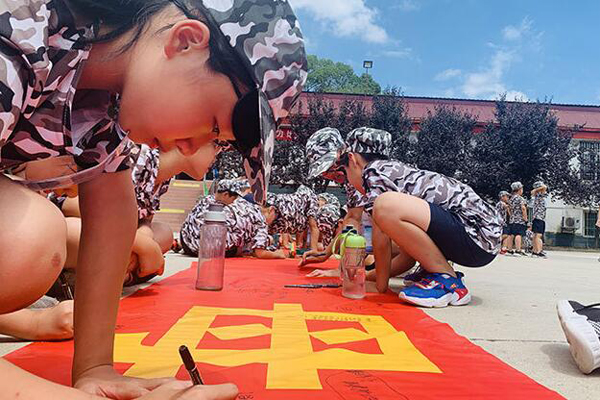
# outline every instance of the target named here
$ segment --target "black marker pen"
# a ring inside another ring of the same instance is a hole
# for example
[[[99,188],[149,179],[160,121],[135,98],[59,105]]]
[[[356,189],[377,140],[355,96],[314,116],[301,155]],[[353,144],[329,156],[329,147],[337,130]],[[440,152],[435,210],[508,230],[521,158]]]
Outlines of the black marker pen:
[[[186,369],[188,372],[194,385],[202,385],[204,384],[202,380],[198,370],[195,362],[190,353],[188,349],[184,344],[179,347],[179,352]]]

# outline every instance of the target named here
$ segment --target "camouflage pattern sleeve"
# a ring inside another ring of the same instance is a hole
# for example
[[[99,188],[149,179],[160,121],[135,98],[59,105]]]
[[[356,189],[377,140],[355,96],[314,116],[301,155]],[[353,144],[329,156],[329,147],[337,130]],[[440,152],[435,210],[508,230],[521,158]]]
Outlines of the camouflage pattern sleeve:
[[[23,100],[27,71],[22,65],[16,55],[10,56],[13,53],[7,45],[0,41],[0,140],[0,147],[7,141],[13,130],[19,118],[23,104]]]

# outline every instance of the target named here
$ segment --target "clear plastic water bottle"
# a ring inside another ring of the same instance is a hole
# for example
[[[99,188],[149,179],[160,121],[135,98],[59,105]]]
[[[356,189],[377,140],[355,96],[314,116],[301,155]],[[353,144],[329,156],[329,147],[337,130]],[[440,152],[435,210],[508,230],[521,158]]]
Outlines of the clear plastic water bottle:
[[[224,206],[220,204],[216,204],[210,206],[208,211],[204,214],[204,224],[200,230],[197,277],[195,289],[202,290],[218,291],[223,289],[224,268],[227,230],[226,223],[226,216],[224,212]]]
[[[365,268],[366,248],[366,241],[364,237],[350,232],[346,237],[344,242],[341,266],[342,278],[342,296],[353,299],[361,299],[365,297],[366,292],[365,288],[366,272]]]

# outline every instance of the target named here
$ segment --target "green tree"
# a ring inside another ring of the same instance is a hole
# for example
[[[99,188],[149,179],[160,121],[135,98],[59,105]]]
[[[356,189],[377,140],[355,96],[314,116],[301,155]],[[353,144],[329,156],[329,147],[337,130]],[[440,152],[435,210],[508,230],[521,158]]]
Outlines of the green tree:
[[[576,127],[568,131],[560,130],[558,126],[558,119],[551,109],[549,103],[524,103],[520,102],[510,103],[501,98],[496,104],[495,121],[488,124],[484,132],[475,136],[475,149],[469,169],[465,172],[467,181],[479,193],[491,199],[496,197],[499,190],[507,190],[511,182],[520,180],[528,191],[536,180],[541,179],[548,183],[553,195],[568,202],[577,201],[573,196],[573,192],[568,186],[578,179],[577,172],[571,162],[578,155],[571,143]]]
[[[419,168],[438,172],[452,178],[464,179],[464,172],[470,168],[475,140],[473,133],[476,123],[475,118],[471,115],[446,106],[437,106],[433,112],[429,111],[421,123],[420,130],[417,135],[417,141],[414,146],[414,162]]]
[[[368,74],[357,75],[354,70],[350,65],[324,58],[319,58],[314,55],[308,55],[308,77],[305,90],[312,92],[332,92],[362,94],[379,94],[381,91],[381,86]]]
[[[375,128],[384,130],[390,132],[393,140],[392,157],[403,162],[412,162],[413,155],[410,137],[412,126],[412,122],[408,114],[408,108],[402,96],[401,89],[396,87],[389,87],[380,95],[373,97],[373,103],[370,117],[369,126]]]

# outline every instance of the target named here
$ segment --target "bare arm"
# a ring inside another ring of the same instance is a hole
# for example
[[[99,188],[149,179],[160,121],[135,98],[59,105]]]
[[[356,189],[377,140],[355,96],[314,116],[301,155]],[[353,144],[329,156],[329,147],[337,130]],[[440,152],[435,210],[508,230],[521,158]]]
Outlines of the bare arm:
[[[309,220],[309,224],[311,240],[311,250],[318,250],[318,247],[320,232],[318,228],[316,220],[312,217],[310,217]]]
[[[528,220],[527,206],[524,204],[523,204],[521,206],[522,208],[523,218],[525,221],[529,221]]]
[[[100,367],[108,367],[112,370],[114,332],[118,307],[125,270],[128,263],[137,224],[135,199],[129,170],[117,173],[105,174],[80,186],[80,207],[82,215],[82,226],[81,241],[78,261],[77,284],[78,288],[75,301],[75,351],[73,367],[73,382],[77,383],[82,376]]]
[[[274,251],[269,251],[265,249],[255,249],[254,252],[254,256],[260,259],[285,259],[287,258],[284,251],[281,249]]]
[[[327,247],[324,252],[320,252],[316,249],[312,249],[304,254],[302,259],[299,264],[299,266],[314,263],[321,263],[326,261],[333,255],[333,245],[335,242],[335,238]],[[358,208],[351,208],[344,219],[342,226],[351,225],[358,229],[362,226],[362,219],[363,207]],[[340,232],[339,228],[335,235],[337,236]],[[312,231],[311,233],[311,239],[312,237]]]
[[[363,207],[359,207],[357,208],[350,208],[345,218],[344,219],[343,224],[344,226],[351,225],[355,227],[356,229],[360,229],[362,225],[362,221]]]
[[[72,388],[56,384],[33,375],[0,358],[0,375],[2,378],[2,389],[0,392],[0,400],[8,399],[37,400],[41,398],[52,400],[72,399],[73,400],[83,400],[100,399],[100,397],[93,396]]]
[[[391,266],[391,241],[389,237],[385,235],[375,223],[373,223],[373,248],[376,266],[375,270],[376,278],[376,285],[377,289],[381,294],[387,291],[389,282]]]

